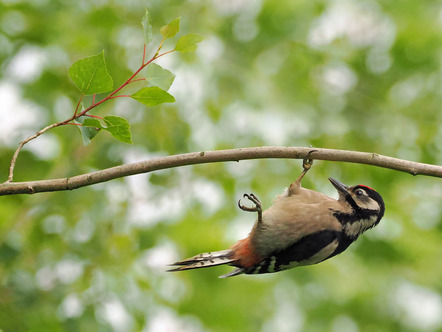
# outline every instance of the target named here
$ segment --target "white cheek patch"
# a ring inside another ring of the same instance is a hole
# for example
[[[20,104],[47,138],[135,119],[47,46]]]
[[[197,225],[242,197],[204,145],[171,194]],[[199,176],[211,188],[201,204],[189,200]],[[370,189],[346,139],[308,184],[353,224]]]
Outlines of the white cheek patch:
[[[367,199],[369,200],[365,200],[359,199],[358,198],[357,203],[361,208],[371,210],[379,210],[379,205],[377,202],[370,198]]]
[[[378,217],[379,216],[373,215],[366,219],[359,220],[353,223],[348,223],[344,225],[344,231],[348,236],[353,237],[360,235],[362,233],[373,226],[376,222]]]

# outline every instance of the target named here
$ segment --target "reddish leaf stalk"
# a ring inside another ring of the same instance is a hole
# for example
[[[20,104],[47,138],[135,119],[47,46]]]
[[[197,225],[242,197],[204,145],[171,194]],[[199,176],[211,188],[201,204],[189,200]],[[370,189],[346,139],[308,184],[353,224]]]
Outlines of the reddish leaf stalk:
[[[72,121],[82,116],[87,115],[91,117],[102,118],[95,116],[93,116],[87,113],[96,107],[109,100],[122,97],[130,97],[130,95],[119,95],[115,96],[117,93],[129,84],[138,81],[145,79],[134,79],[144,68],[155,60],[162,56],[172,52],[176,50],[173,50],[159,54],[158,53],[162,46],[162,41],[154,56],[150,60],[145,63],[146,49],[146,45],[144,45],[142,64],[126,81],[115,90],[103,99],[95,103],[95,93],[93,96],[92,103],[89,107],[78,113],[84,95],[81,95],[73,115],[69,118],[63,121],[49,125],[36,133],[20,142],[11,160],[9,169],[8,178],[5,183],[13,182],[13,177],[15,165],[19,154],[24,145],[51,129],[57,127],[64,125],[81,125],[79,124],[72,123]]]
[[[81,97],[80,97],[75,110],[74,115],[74,117],[77,113],[82,100],[84,96],[85,95],[81,95]],[[94,96],[95,98],[95,95]]]
[[[99,116],[89,114],[85,114],[85,116],[98,119],[103,120],[103,118]]]
[[[147,45],[145,44],[144,43],[143,53],[142,64],[144,64],[145,60],[146,53],[146,49]]]

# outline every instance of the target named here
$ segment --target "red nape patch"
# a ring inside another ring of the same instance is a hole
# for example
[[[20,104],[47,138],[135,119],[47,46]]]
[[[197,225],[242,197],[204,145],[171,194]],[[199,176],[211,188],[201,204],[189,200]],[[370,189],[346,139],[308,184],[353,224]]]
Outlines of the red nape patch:
[[[364,187],[369,189],[375,191],[374,189],[368,186],[364,185],[358,185],[358,187]]]
[[[248,268],[253,266],[260,262],[261,258],[257,255],[253,249],[249,237],[241,240],[234,244],[231,248],[233,251],[233,256],[232,258],[236,260],[236,265],[244,268]]]

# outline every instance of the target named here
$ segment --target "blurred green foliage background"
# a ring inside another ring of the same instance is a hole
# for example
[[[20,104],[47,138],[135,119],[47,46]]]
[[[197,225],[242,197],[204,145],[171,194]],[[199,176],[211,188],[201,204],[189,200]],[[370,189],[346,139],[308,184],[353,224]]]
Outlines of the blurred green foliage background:
[[[97,109],[95,114],[124,116],[131,123],[134,145],[123,144],[102,132],[85,148],[77,129],[71,126],[54,129],[28,145],[18,158],[14,180],[21,181],[71,176],[120,164],[186,152],[265,145],[307,146],[366,151],[432,164],[442,165],[442,91],[441,87],[442,13],[439,0],[373,1],[341,0],[329,1],[213,0],[174,1],[170,0],[124,1],[0,0],[0,180],[6,180],[9,161],[19,141],[47,125],[70,117],[80,95],[68,77],[68,67],[76,60],[105,51],[108,69],[116,84],[121,84],[140,63],[144,44],[140,22],[145,7],[150,11],[154,27],[154,46],[160,42],[159,28],[181,15],[181,33],[197,33],[207,37],[194,54],[170,54],[157,62],[177,75],[170,91],[178,102],[149,109],[133,100],[119,99]],[[299,160],[259,160],[184,167],[131,177],[72,191],[0,198],[0,330],[5,331],[355,331],[442,331],[442,188],[440,180],[361,165],[317,161],[303,182],[304,186],[337,197],[326,177],[332,176],[349,185],[362,183],[378,189],[386,203],[386,214],[379,226],[363,235],[347,252],[319,265],[294,269],[273,275],[243,276],[221,280],[216,277],[230,270],[229,266],[173,274],[165,272],[167,263],[205,251],[224,249],[247,234],[256,216],[240,211],[235,204],[244,192],[254,192],[267,208],[275,197],[298,176],[301,168]],[[164,50],[175,47],[170,41]]]

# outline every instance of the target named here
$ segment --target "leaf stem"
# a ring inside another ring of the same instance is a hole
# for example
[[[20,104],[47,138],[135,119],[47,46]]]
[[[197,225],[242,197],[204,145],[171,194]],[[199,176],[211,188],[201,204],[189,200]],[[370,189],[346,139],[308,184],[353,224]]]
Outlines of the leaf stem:
[[[109,98],[112,99],[124,97],[130,97],[130,95],[116,95],[118,96],[113,96]]]
[[[103,118],[99,116],[95,115],[87,114],[84,115],[88,117],[104,120],[103,119]]]
[[[154,60],[155,60],[167,54],[169,54],[176,51],[175,49],[168,51],[163,53],[156,56]]]
[[[162,47],[164,42],[166,39],[166,37],[163,37],[162,41],[161,41],[157,50],[157,52],[156,52],[154,57],[158,57],[157,56]]]
[[[146,46],[147,48],[146,44],[144,44],[143,55],[142,61],[142,65],[144,65],[146,53]]]
[[[84,96],[83,94],[82,94],[77,104],[74,114],[74,116],[77,114],[79,107]]]
[[[84,94],[82,94],[78,102],[73,115],[69,118],[63,121],[52,124],[44,128],[20,142],[11,160],[9,169],[8,178],[5,183],[9,183],[13,181],[14,170],[19,153],[25,144],[51,129],[60,126],[69,124],[72,125],[72,121],[82,116],[87,115],[95,118],[87,113],[94,108],[109,100],[122,97],[130,97],[130,95],[115,95],[121,90],[129,84],[138,81],[144,80],[144,78],[134,79],[140,72],[143,69],[152,62],[160,57],[172,52],[175,50],[172,50],[158,55],[164,41],[164,37],[159,46],[155,55],[145,63],[146,49],[146,45],[144,45],[143,56],[143,60],[141,65],[125,82],[103,99],[97,102],[95,100],[96,94],[93,95],[92,104],[87,108],[80,112],[79,113],[80,106],[84,96]]]
[[[146,79],[144,78],[138,78],[140,79],[135,79],[128,83],[133,83],[139,81],[146,81]]]

